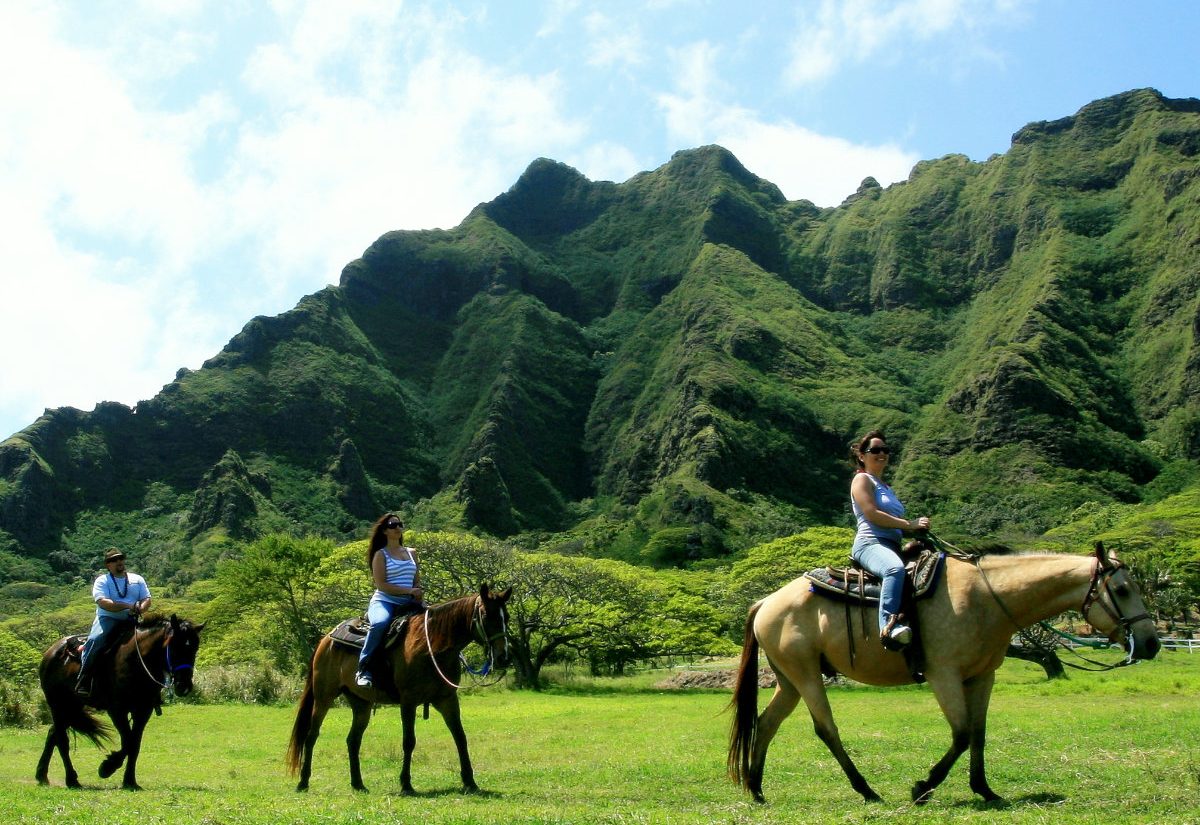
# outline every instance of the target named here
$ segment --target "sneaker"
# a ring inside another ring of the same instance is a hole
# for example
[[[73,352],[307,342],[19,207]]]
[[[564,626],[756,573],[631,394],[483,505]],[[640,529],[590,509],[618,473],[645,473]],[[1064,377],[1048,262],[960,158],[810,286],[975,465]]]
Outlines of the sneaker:
[[[370,674],[362,672],[358,672],[355,676],[355,682],[357,686],[365,688],[371,688],[373,685],[372,678]]]
[[[901,624],[897,624],[893,626],[888,634],[889,639],[900,646],[907,645],[912,641],[912,631],[907,625]]]

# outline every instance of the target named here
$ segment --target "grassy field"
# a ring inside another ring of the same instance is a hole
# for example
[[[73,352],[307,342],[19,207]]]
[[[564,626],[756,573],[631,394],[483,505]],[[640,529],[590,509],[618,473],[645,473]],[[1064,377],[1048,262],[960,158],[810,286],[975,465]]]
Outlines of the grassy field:
[[[381,708],[365,737],[363,771],[369,794],[350,791],[344,742],[350,713],[342,707],[331,712],[316,750],[311,791],[299,795],[282,762],[294,710],[285,707],[172,705],[150,723],[138,772],[144,793],[121,792],[119,775],[103,781],[95,775],[101,754],[81,739],[73,753],[86,789],[66,791],[58,758],[52,763],[51,787],[39,787],[32,778],[44,730],[0,729],[0,766],[5,822],[238,823],[780,823],[784,822],[1199,823],[1200,769],[1200,656],[1174,653],[1152,662],[1104,674],[1073,673],[1069,679],[1048,684],[1039,668],[1011,660],[1002,668],[989,725],[989,774],[993,788],[1008,800],[998,807],[980,804],[967,788],[965,758],[923,809],[907,803],[909,789],[948,745],[948,731],[929,689],[834,688],[833,703],[843,737],[860,768],[887,802],[868,806],[850,789],[837,765],[815,737],[803,708],[785,723],[769,754],[764,787],[769,803],[756,806],[724,777],[728,693],[720,691],[667,691],[656,688],[661,672],[617,681],[581,681],[538,694],[493,688],[464,695],[464,715],[481,795],[460,795],[453,743],[436,713],[418,724],[413,799],[398,795],[399,721],[396,708]]]

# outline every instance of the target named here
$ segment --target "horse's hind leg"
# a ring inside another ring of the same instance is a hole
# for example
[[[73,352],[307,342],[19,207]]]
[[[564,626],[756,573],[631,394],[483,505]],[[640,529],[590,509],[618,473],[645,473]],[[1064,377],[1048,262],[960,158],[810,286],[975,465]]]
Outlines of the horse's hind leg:
[[[881,797],[872,789],[844,748],[819,670],[808,675],[806,679],[801,682],[803,698],[811,716],[816,734],[827,747],[845,773],[853,789],[869,802],[881,801]]]
[[[353,717],[351,727],[346,739],[352,788],[358,791],[367,792],[362,779],[360,765],[360,751],[363,735],[370,721],[371,703],[352,694],[346,693],[347,698],[352,710]]]
[[[123,711],[111,710],[109,716],[119,737],[119,748],[107,755],[98,768],[98,775],[102,778],[108,778],[122,765],[128,752],[127,747],[131,732],[128,713]]]
[[[50,760],[56,747],[64,764],[66,786],[70,788],[81,788],[77,774],[70,759],[69,748],[70,744],[65,724],[54,718],[48,731],[43,751],[39,760],[35,776],[38,783],[44,785],[49,783],[48,773]]]

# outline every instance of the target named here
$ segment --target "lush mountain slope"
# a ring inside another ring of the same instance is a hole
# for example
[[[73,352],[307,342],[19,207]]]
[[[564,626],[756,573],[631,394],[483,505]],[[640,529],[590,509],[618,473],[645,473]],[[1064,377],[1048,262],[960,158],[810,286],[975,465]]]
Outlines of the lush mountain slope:
[[[230,540],[291,526],[338,536],[354,535],[382,508],[401,508],[423,526],[475,528],[575,551],[677,563],[721,554],[807,526],[845,519],[846,445],[857,432],[883,425],[902,447],[896,478],[907,499],[952,533],[1043,532],[1080,507],[1160,498],[1195,482],[1200,438],[1200,103],[1139,90],[1090,104],[1071,117],[1021,128],[1008,152],[978,164],[958,155],[920,163],[906,182],[883,189],[869,179],[836,210],[790,201],[718,146],[679,153],[665,166],[620,184],[591,182],[563,164],[537,160],[508,192],[476,209],[452,231],[389,232],[345,268],[339,285],[308,297],[284,316],[255,319],[198,372],[183,371],[156,397],[138,405],[54,410],[0,446],[0,551],[28,574],[86,570],[99,546],[115,541],[178,578],[205,574]]]

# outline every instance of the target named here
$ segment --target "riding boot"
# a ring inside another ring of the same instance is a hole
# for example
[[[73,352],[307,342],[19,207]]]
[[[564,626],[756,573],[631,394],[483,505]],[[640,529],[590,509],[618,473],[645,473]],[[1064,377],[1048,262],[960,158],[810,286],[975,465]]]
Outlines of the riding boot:
[[[87,669],[81,668],[78,674],[74,692],[82,698],[89,698],[93,692],[94,682],[94,678]]]

